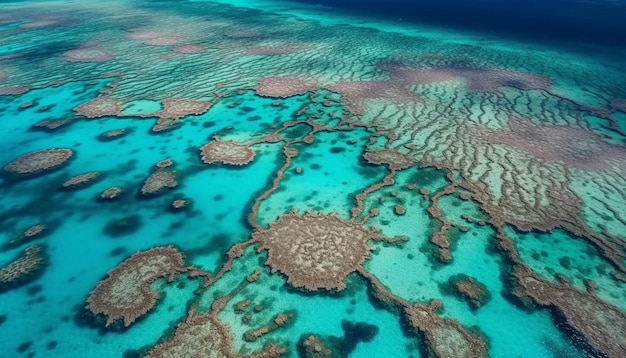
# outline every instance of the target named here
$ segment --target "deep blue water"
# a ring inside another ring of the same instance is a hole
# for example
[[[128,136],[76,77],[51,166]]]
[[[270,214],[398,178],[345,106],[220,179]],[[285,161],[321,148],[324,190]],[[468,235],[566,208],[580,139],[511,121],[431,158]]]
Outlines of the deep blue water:
[[[524,1],[488,0],[315,0],[318,4],[359,13],[405,21],[425,23],[452,28],[478,31],[542,41],[568,41],[576,44],[626,46],[626,1],[620,0],[612,1],[604,0],[596,1],[574,0],[530,0]],[[293,2],[311,3],[307,0],[293,0]]]

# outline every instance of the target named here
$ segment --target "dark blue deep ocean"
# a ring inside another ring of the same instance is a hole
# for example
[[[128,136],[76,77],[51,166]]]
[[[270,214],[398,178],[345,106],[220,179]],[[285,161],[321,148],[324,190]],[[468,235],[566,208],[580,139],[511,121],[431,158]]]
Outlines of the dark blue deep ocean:
[[[620,0],[443,0],[315,0],[317,4],[332,7],[338,10],[392,19],[481,32],[485,32],[543,42],[569,42],[573,45],[594,45],[626,47],[626,0]],[[292,2],[312,3],[308,0],[296,0]]]

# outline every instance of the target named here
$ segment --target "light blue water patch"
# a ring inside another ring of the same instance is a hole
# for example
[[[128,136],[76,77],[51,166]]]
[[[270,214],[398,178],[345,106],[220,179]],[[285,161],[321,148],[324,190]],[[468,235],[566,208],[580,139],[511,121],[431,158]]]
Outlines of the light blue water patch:
[[[372,356],[375,352],[384,352],[387,357],[421,357],[417,349],[419,342],[418,337],[405,335],[401,329],[399,317],[385,310],[374,307],[367,294],[365,282],[355,275],[349,276],[347,289],[338,295],[321,292],[315,293],[307,293],[287,288],[284,276],[270,273],[267,267],[259,266],[259,255],[263,262],[266,256],[254,254],[254,248],[250,248],[242,258],[236,260],[230,272],[204,295],[204,305],[209,306],[213,292],[219,292],[223,295],[234,289],[246,276],[260,267],[263,271],[258,281],[249,285],[233,298],[218,317],[229,325],[235,339],[234,343],[235,349],[244,352],[259,351],[266,342],[271,341],[287,345],[288,349],[287,357],[296,357],[296,344],[299,338],[306,334],[342,337],[344,333],[341,327],[342,319],[355,323],[361,322],[377,326],[378,332],[372,341],[359,343],[352,355],[360,357]],[[268,324],[277,313],[296,312],[292,323],[269,334],[252,343],[244,340],[245,333]],[[250,305],[244,312],[236,313],[235,306],[247,299],[252,300]],[[246,313],[250,315],[250,323],[245,323],[242,319]],[[253,309],[260,304],[263,308],[259,313]]]
[[[22,51],[30,49],[31,47],[30,45],[21,43],[9,43],[11,44],[0,45],[0,55],[8,55],[18,53]],[[0,27],[1,31],[2,27]]]
[[[162,109],[161,103],[157,101],[145,100],[134,100],[136,101],[131,101],[125,104],[123,109],[121,112],[122,115],[133,116],[154,114]]]
[[[489,227],[466,223],[470,230],[461,234],[452,253],[454,258],[451,264],[437,267],[433,265],[421,250],[424,240],[428,240],[429,236],[419,240],[413,239],[420,236],[411,235],[402,248],[377,244],[377,252],[365,265],[367,270],[379,278],[383,284],[395,294],[409,301],[426,303],[433,299],[440,299],[443,303],[444,309],[443,316],[457,319],[466,327],[477,325],[488,337],[490,344],[490,354],[495,357],[560,357],[561,352],[569,352],[565,356],[576,357],[581,354],[569,347],[568,341],[555,327],[549,314],[545,310],[532,313],[525,312],[515,306],[501,295],[503,288],[500,276],[500,259],[491,255],[487,250],[488,241],[495,239],[493,230]],[[492,299],[476,312],[470,310],[467,302],[456,297],[443,294],[439,285],[447,282],[450,277],[462,272],[485,284],[491,293]],[[519,344],[519,337],[524,337],[524,344]]]
[[[242,94],[225,98],[213,106],[210,111],[197,118],[206,128],[223,140],[231,140],[242,143],[259,139],[281,127],[282,123],[294,119],[296,112],[307,103],[307,95],[295,96],[284,99],[277,99],[257,96],[254,91],[246,91]],[[232,127],[232,130],[224,130],[228,127]]]
[[[381,180],[385,173],[385,168],[369,166],[362,162],[362,149],[366,142],[369,135],[365,129],[360,128],[350,132],[320,132],[315,135],[315,140],[311,145],[304,144],[294,145],[300,154],[293,159],[291,167],[287,170],[278,190],[261,203],[259,210],[261,221],[265,225],[295,208],[303,213],[309,210],[328,213],[335,212],[345,218],[349,218],[351,209],[355,204],[355,196],[366,187]]]
[[[12,97],[0,97],[0,131],[3,135],[0,147],[1,158],[3,163],[28,151],[29,147],[34,147],[34,143],[52,135],[41,131],[35,133],[30,127],[34,124],[44,120],[60,120],[74,117],[73,108],[95,97],[100,89],[105,86],[108,80],[90,82],[71,82],[59,87],[49,87],[30,91],[16,98]],[[20,107],[30,103],[34,104],[28,108],[20,109]]]
[[[91,216],[87,219],[80,213],[67,217],[63,225],[50,235],[41,240],[46,244],[49,262],[42,277],[29,285],[4,293],[1,314],[7,314],[8,318],[2,328],[11,334],[11,344],[0,345],[0,356],[15,356],[17,347],[24,342],[33,342],[33,350],[43,357],[51,353],[46,347],[52,341],[57,343],[54,355],[70,357],[100,356],[105,357],[119,356],[127,349],[137,349],[144,345],[153,343],[168,326],[172,320],[185,315],[186,303],[193,295],[194,283],[190,281],[184,289],[177,288],[175,283],[158,292],[164,292],[154,311],[123,334],[111,332],[102,335],[94,327],[77,325],[76,319],[80,314],[89,293],[108,271],[116,266],[127,256],[136,251],[163,244],[159,234],[161,227],[146,225],[137,232],[126,237],[114,239],[102,234],[101,225],[112,213]],[[122,247],[122,253],[113,254],[113,249]]]
[[[270,185],[272,176],[280,165],[279,154],[282,148],[280,144],[262,144],[254,147],[257,153],[253,162],[243,167],[236,167],[224,165],[203,165],[202,170],[188,177],[180,193],[185,197],[193,199],[194,211],[199,213],[195,217],[185,220],[183,230],[188,232],[192,237],[200,237],[192,246],[198,253],[194,263],[208,270],[214,270],[218,268],[224,253],[235,243],[249,240],[250,229],[246,219],[252,207],[251,199],[257,196]]]
[[[532,270],[549,281],[558,282],[556,275],[562,275],[568,279],[571,285],[586,292],[586,282],[594,281],[596,288],[596,295],[605,301],[626,310],[626,283],[615,280],[612,276],[616,271],[607,261],[603,259],[596,248],[582,238],[575,237],[560,229],[556,230],[549,234],[536,232],[528,233],[517,232],[510,228],[506,233],[515,240],[516,247],[522,260],[528,264]]]

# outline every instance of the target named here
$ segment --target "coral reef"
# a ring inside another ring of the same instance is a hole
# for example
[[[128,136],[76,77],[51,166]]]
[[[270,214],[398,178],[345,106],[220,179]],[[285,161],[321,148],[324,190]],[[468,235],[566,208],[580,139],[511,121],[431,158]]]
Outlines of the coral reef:
[[[366,242],[371,239],[381,239],[380,235],[372,230],[368,230],[356,223],[343,220],[335,214],[315,214],[309,211],[302,216],[294,212],[279,217],[277,221],[270,224],[268,229],[255,231],[251,237],[259,243],[258,251],[268,250],[268,258],[266,264],[270,266],[273,272],[280,272],[287,276],[288,282],[294,287],[300,287],[310,291],[315,291],[321,289],[341,291],[346,287],[344,281],[347,276],[358,269],[369,256],[370,249]]]
[[[618,308],[603,301],[594,295],[580,291],[570,286],[551,284],[538,279],[531,274],[526,273],[521,269],[517,269],[516,274],[518,286],[518,294],[527,295],[540,305],[550,307],[557,316],[562,318],[564,323],[580,335],[591,348],[603,356],[612,357],[626,357],[626,314]]]
[[[203,162],[207,164],[220,163],[240,166],[248,164],[254,159],[255,153],[250,147],[231,141],[221,141],[218,137],[214,137],[214,140],[206,144],[200,148],[200,152]]]
[[[37,224],[32,226],[27,229],[19,236],[13,239],[8,242],[8,246],[12,247],[21,245],[25,243],[42,237],[48,234],[50,230],[46,225],[42,224]]]
[[[471,133],[485,142],[502,144],[527,153],[537,160],[548,162],[557,162],[571,168],[587,171],[601,171],[615,167],[626,167],[626,151],[624,147],[610,144],[603,140],[602,137],[586,129],[560,125],[538,125],[526,120],[518,119],[510,119],[507,124],[508,128],[501,131],[493,130],[477,129]]]
[[[437,301],[433,301],[430,306],[426,307],[420,305],[406,306],[404,310],[405,317],[413,329],[422,333],[426,340],[428,349],[433,357],[442,358],[482,358],[487,357],[487,347],[482,338],[468,331],[464,328],[456,321],[448,319],[442,319],[438,317],[436,311],[442,304]]]
[[[207,51],[207,47],[200,45],[178,45],[180,46],[175,46],[173,49],[174,52],[182,54],[196,54],[203,53]]]
[[[187,209],[191,206],[191,201],[188,199],[177,199],[172,202],[171,207],[174,211],[179,211]]]
[[[154,114],[162,120],[177,120],[188,115],[198,115],[207,112],[211,106],[211,104],[207,102],[202,101],[179,99],[169,97],[171,98],[166,98],[161,101],[162,106],[162,110]]]
[[[155,166],[159,169],[164,169],[169,167],[173,165],[175,163],[170,159],[169,158],[158,162],[157,162]]]
[[[75,118],[65,118],[67,119],[55,120],[44,120],[36,123],[31,126],[31,128],[36,129],[42,130],[48,132],[53,132],[58,129],[68,125],[74,122]]]
[[[489,301],[491,296],[486,285],[485,285],[473,278],[463,274],[459,274],[451,277],[448,281],[448,283],[457,294],[468,301],[472,309],[477,309],[481,307]]]
[[[63,189],[71,190],[75,190],[84,188],[93,184],[101,178],[101,173],[97,172],[89,172],[74,176],[67,180],[61,185]]]
[[[253,342],[261,337],[290,323],[291,323],[294,318],[294,313],[280,313],[273,318],[272,322],[262,327],[255,330],[249,331],[244,334],[244,340],[249,342]]]
[[[122,110],[122,107],[118,101],[110,97],[106,96],[100,96],[90,101],[77,106],[74,110],[76,114],[87,118],[95,118],[107,116],[119,116]]]
[[[184,259],[182,254],[172,246],[156,247],[136,253],[108,272],[108,276],[98,284],[90,294],[87,300],[87,309],[96,315],[103,314],[106,318],[106,327],[118,320],[123,320],[124,326],[129,326],[138,318],[146,314],[156,303],[159,297],[157,293],[150,291],[150,285],[159,278],[166,277],[170,283],[178,273],[184,270]]]
[[[72,157],[74,153],[71,149],[65,148],[55,148],[36,151],[25,154],[12,161],[3,168],[8,173],[20,175],[29,175],[36,174],[56,169],[63,165]]]
[[[415,164],[415,159],[411,156],[400,153],[395,150],[385,149],[380,150],[373,150],[367,151],[364,155],[364,157],[368,163],[376,165],[386,165],[392,170],[400,170],[405,169],[410,167]]]
[[[328,347],[326,343],[319,337],[315,335],[311,334],[312,335],[307,335],[301,338],[298,343],[298,351],[301,357],[308,358],[333,358],[338,357],[338,352],[335,352],[332,348]]]
[[[69,62],[90,62],[97,63],[106,62],[112,60],[114,56],[111,52],[101,48],[86,47],[88,48],[81,48],[73,50],[67,51],[63,54],[64,58]]]
[[[178,185],[178,183],[175,172],[170,170],[165,170],[161,169],[152,173],[145,181],[140,191],[142,195],[147,196],[154,196],[162,193],[164,190],[174,188]]]
[[[145,357],[147,358],[210,357],[227,357],[272,358],[281,356],[287,351],[283,348],[273,344],[266,344],[261,352],[256,353],[249,355],[235,354],[232,350],[233,342],[233,337],[226,325],[219,321],[216,312],[210,312],[198,315],[192,308],[185,321],[178,324],[174,333],[171,338],[158,344],[151,349]]]
[[[106,142],[121,138],[128,134],[130,132],[126,129],[114,129],[116,130],[111,130],[103,133],[98,136],[98,140],[105,142]]]
[[[105,190],[100,194],[100,198],[104,200],[113,200],[118,199],[121,194],[122,194],[123,190],[121,187],[111,187]]]
[[[611,100],[610,105],[611,107],[616,110],[626,113],[626,99],[616,99],[612,101]],[[0,77],[1,79],[1,74]]]
[[[30,246],[24,250],[22,254],[16,259],[0,269],[0,292],[5,291],[32,281],[43,270],[45,263],[44,250],[42,246]]]
[[[268,77],[261,80],[256,88],[256,92],[258,95],[268,97],[285,98],[297,95],[301,95],[314,90],[318,87],[313,83],[304,79],[295,77]]]

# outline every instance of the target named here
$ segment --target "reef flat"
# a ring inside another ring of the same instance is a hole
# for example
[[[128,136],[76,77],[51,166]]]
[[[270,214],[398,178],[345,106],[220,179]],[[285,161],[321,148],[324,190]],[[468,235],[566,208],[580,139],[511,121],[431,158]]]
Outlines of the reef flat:
[[[224,357],[626,357],[626,77],[621,54],[588,54],[489,35],[390,22],[275,1],[146,1],[117,0],[105,2],[29,1],[0,4],[0,343],[0,356],[15,357]]]

